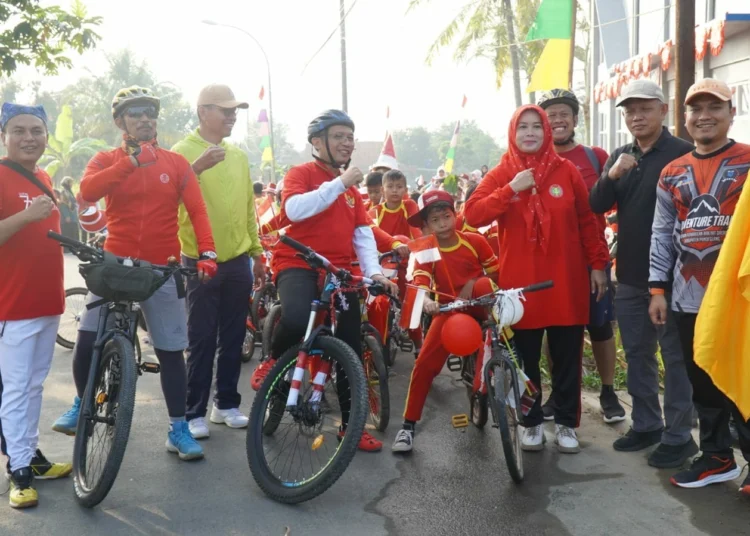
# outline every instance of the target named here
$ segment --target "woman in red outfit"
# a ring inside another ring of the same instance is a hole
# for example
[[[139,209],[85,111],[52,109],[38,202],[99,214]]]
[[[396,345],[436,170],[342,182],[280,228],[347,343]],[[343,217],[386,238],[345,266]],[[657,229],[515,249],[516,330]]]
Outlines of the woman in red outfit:
[[[554,288],[527,296],[524,318],[514,327],[516,344],[527,374],[536,385],[541,388],[539,363],[543,336],[547,333],[553,365],[552,386],[556,393],[560,393],[559,404],[555,411],[556,437],[559,451],[572,453],[580,451],[575,429],[579,425],[581,396],[581,350],[584,326],[589,319],[589,300],[584,289],[588,287],[602,297],[606,289],[605,267],[609,255],[599,237],[595,218],[589,207],[587,188],[575,165],[557,156],[553,150],[551,128],[541,108],[527,104],[516,111],[509,127],[509,150],[502,158],[500,164],[487,174],[465,205],[465,216],[469,226],[480,227],[497,221],[500,249],[499,285],[503,288],[517,288],[547,280],[554,280]],[[523,450],[543,450],[544,440],[541,397],[524,420]],[[593,267],[590,278],[586,266]]]

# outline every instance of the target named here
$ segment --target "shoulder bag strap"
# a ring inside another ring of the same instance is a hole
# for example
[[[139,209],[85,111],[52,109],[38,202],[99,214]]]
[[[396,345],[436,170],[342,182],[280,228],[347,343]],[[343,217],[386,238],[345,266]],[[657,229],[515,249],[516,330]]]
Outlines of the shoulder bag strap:
[[[14,162],[7,159],[0,160],[0,164],[9,168],[21,175],[38,188],[46,195],[51,198],[54,204],[58,204],[57,200],[55,196],[46,185],[41,182],[36,176],[25,168]]]

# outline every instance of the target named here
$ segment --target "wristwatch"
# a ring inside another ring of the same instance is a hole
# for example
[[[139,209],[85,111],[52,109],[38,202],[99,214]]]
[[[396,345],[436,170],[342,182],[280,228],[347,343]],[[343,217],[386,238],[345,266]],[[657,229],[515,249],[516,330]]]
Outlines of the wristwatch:
[[[207,252],[202,252],[200,255],[199,260],[212,260],[216,261],[217,257],[216,253],[212,251],[205,251]]]

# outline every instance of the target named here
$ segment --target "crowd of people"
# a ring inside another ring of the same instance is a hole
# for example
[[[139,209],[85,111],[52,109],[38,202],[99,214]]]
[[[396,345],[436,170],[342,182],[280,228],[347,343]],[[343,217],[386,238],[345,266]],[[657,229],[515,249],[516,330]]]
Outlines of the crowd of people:
[[[742,455],[750,462],[750,408],[740,403],[731,385],[715,379],[723,359],[710,344],[701,344],[702,306],[715,267],[724,261],[722,245],[737,233],[735,211],[750,210],[740,197],[750,168],[750,147],[728,138],[735,110],[730,89],[721,80],[703,79],[688,90],[685,123],[694,144],[672,136],[664,126],[668,102],[658,85],[643,79],[628,84],[617,101],[633,140],[611,154],[574,139],[581,106],[573,92],[562,89],[545,92],[537,105],[524,105],[513,114],[508,131],[509,148],[497,165],[462,176],[455,194],[445,190],[445,168],[410,192],[406,175],[392,166],[374,166],[367,175],[349,165],[355,147],[354,122],[344,111],[326,110],[307,126],[313,161],[291,168],[277,185],[253,184],[246,155],[227,140],[245,104],[227,86],[211,85],[201,91],[196,105],[200,126],[168,151],[159,145],[156,129],[162,101],[147,88],[123,88],[112,99],[112,117],[123,133],[122,146],[94,155],[83,174],[78,199],[67,176],[55,192],[50,178],[37,164],[47,144],[47,115],[42,107],[3,103],[0,127],[8,154],[0,168],[0,255],[9,261],[0,288],[0,433],[11,485],[10,506],[21,509],[39,503],[33,479],[60,478],[72,473],[72,464],[49,462],[37,445],[43,383],[49,371],[64,298],[62,250],[46,234],[50,230],[78,237],[78,223],[99,200],[106,201],[106,252],[163,265],[173,256],[199,272],[182,299],[171,280],[141,305],[161,372],[160,378],[167,409],[166,449],[185,461],[203,458],[205,448],[196,440],[209,438],[209,422],[234,428],[247,427],[238,386],[249,296],[267,278],[260,236],[282,232],[332,261],[379,282],[391,295],[406,295],[408,286],[431,292],[422,309],[433,318],[430,329],[409,331],[415,354],[403,420],[391,450],[412,452],[426,397],[449,356],[441,340],[440,303],[553,280],[553,288],[526,297],[524,318],[513,327],[513,338],[526,374],[541,392],[541,356],[548,353],[552,388],[545,403],[538,397],[523,423],[522,449],[533,452],[545,449],[544,420],[555,421],[555,443],[561,453],[579,453],[583,343],[587,330],[602,383],[599,401],[605,423],[621,422],[627,416],[614,391],[616,351],[612,320],[617,320],[627,361],[632,427],[612,445],[616,451],[639,451],[658,444],[647,459],[653,467],[677,469],[670,482],[689,489],[741,477],[732,449],[729,422],[734,419]],[[267,358],[254,371],[251,385],[257,390],[276,361],[304,335],[320,276],[282,242],[274,244],[271,268],[283,310]],[[98,307],[83,312],[73,354],[72,373],[76,394],[71,408],[54,422],[53,430],[74,436],[96,337]],[[335,335],[361,356],[361,311],[355,307],[341,309]],[[604,216],[615,209],[618,215],[617,288],[613,287]],[[434,240],[440,258],[408,265],[409,244],[428,235]],[[383,274],[377,254],[396,250],[402,259],[396,284]],[[382,450],[382,441],[364,431],[358,449],[371,452]],[[261,197],[278,206],[269,222],[258,218]],[[657,345],[665,368],[664,408],[660,405]],[[480,374],[475,374],[474,398],[487,397]],[[694,407],[699,417],[700,446],[691,435]],[[386,320],[373,308],[372,323],[384,333]],[[486,318],[486,310],[470,311],[478,323]],[[750,475],[739,490],[750,496]],[[357,302],[358,296],[344,294],[341,302]],[[345,417],[338,435],[348,433]],[[101,301],[90,293],[86,303]]]

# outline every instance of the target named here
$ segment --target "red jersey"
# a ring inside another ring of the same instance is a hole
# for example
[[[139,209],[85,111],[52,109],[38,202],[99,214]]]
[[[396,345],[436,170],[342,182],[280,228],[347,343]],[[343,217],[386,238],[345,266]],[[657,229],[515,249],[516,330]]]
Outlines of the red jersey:
[[[106,201],[108,234],[104,249],[118,256],[142,259],[154,264],[165,265],[170,256],[179,258],[181,246],[178,237],[178,207],[184,204],[194,228],[200,252],[215,251],[211,228],[199,184],[189,163],[182,155],[157,147],[157,160],[155,164],[144,167],[134,167],[128,154],[121,148],[96,154],[88,164],[81,182],[81,193],[84,200],[93,203],[104,197]]]
[[[540,201],[551,220],[549,239],[546,254],[539,246],[529,242],[526,218],[530,205],[531,190],[515,193],[509,185],[515,174],[501,164],[487,174],[465,205],[465,214],[470,223],[479,226],[488,225],[495,219],[498,225],[500,258],[499,284],[501,288],[518,288],[549,280],[554,282],[554,288],[526,296],[524,317],[517,325],[517,329],[532,329],[554,326],[587,325],[589,318],[590,285],[587,265],[602,271],[609,260],[608,251],[589,205],[587,188],[573,163],[564,159],[551,176],[538,186]]]
[[[498,269],[498,261],[486,239],[479,234],[456,232],[458,239],[458,244],[454,246],[440,249],[441,260],[428,264],[415,263],[413,274],[413,284],[456,297],[461,290],[470,280],[479,278],[485,274],[490,275],[496,273]],[[437,295],[436,299],[440,302],[441,296]],[[443,296],[442,301],[447,301]]]
[[[55,207],[48,218],[25,226],[0,246],[0,258],[4,260],[3,275],[0,279],[0,321],[20,320],[59,315],[64,312],[63,251],[59,243],[47,237],[49,229],[60,234],[60,211]],[[5,166],[0,166],[0,220],[6,219],[26,209],[34,198],[44,193],[24,177]],[[52,191],[52,183],[46,172],[38,168],[34,175]]]
[[[456,230],[463,232],[470,232],[482,234],[484,233],[479,233],[478,229],[471,226],[466,222],[463,210],[456,215]]]
[[[568,160],[574,164],[581,174],[589,192],[593,189],[600,176],[594,168],[583,146],[579,144],[572,149],[562,153],[558,153],[559,156]],[[599,163],[599,171],[603,170],[608,158],[607,152],[598,147],[591,147]],[[594,214],[596,220],[601,232],[601,235],[606,245],[606,239],[604,239],[604,233],[606,226],[605,214]]]
[[[322,212],[316,215],[299,222],[291,222],[285,234],[311,248],[338,267],[347,267],[356,259],[353,255],[353,239],[355,228],[362,226],[369,226],[373,223],[365,210],[361,195],[355,187],[351,187],[338,197],[334,203]],[[284,211],[286,202],[295,195],[315,191],[324,183],[334,179],[339,175],[315,162],[309,162],[290,169],[284,179],[284,191],[282,205]],[[280,242],[274,253],[272,264],[275,275],[288,268],[309,268],[307,263],[296,256],[296,251]]]
[[[410,226],[407,219],[420,211],[417,205],[412,199],[405,199],[396,209],[389,209],[385,202],[372,208],[371,212],[375,221],[379,227],[392,236],[399,235],[403,235],[413,239],[421,237],[422,233],[420,229]]]

